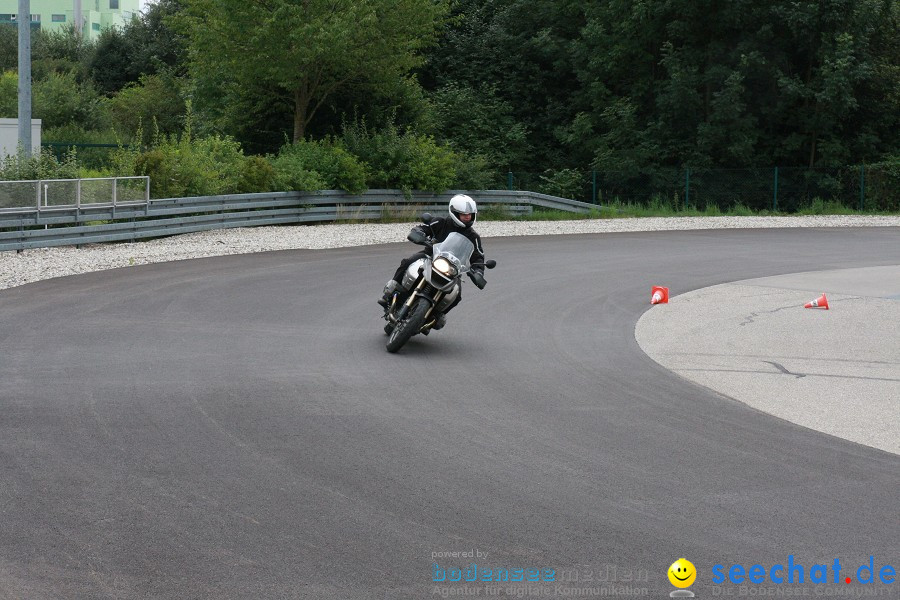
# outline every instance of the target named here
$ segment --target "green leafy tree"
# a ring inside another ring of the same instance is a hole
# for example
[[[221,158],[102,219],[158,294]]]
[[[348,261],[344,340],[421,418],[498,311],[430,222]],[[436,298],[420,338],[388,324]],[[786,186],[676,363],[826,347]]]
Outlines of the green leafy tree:
[[[573,0],[460,0],[455,2],[451,25],[445,30],[439,46],[429,51],[427,64],[422,71],[421,81],[428,91],[437,92],[452,86],[478,94],[487,106],[477,108],[501,109],[512,131],[525,132],[524,144],[517,139],[510,148],[515,154],[524,150],[529,163],[510,166],[541,172],[549,165],[563,167],[578,159],[578,150],[585,146],[582,142],[569,145],[563,135],[564,129],[583,107],[578,81],[573,72],[572,42],[579,37],[584,23],[582,4]],[[481,95],[488,89],[494,90],[493,97]],[[454,127],[447,122],[445,131]],[[495,169],[507,167],[500,163]]]
[[[18,112],[18,76],[16,71],[6,70],[0,76],[0,117],[5,118],[17,118]]]
[[[0,70],[4,71],[9,70],[16,70],[18,67],[18,32],[16,26],[7,25],[5,26],[0,26]]]
[[[182,129],[186,112],[186,104],[181,94],[181,81],[170,72],[166,71],[156,74],[142,76],[137,84],[129,84],[106,102],[112,121],[116,129],[131,136],[143,128],[147,135],[166,134],[176,133]],[[150,137],[140,141],[146,143],[150,142]]]
[[[454,150],[483,157],[488,164],[493,165],[495,170],[519,169],[526,164],[529,156],[528,131],[512,114],[513,110],[511,103],[500,98],[496,88],[486,85],[476,90],[456,83],[449,83],[433,93],[439,141],[449,144]]]
[[[571,49],[585,107],[569,127],[569,138],[594,149],[595,165],[652,168],[664,166],[828,166],[875,159],[897,148],[900,80],[897,68],[898,3],[882,0],[831,0],[827,2],[787,2],[780,0],[723,3],[715,0],[674,0],[658,3],[613,0],[585,5],[586,24]]]
[[[112,94],[132,83],[137,83],[142,75],[152,75],[166,71],[181,75],[185,73],[186,42],[183,36],[175,31],[169,24],[183,10],[180,0],[160,0],[150,4],[140,17],[135,17],[122,28],[109,28],[102,32],[87,62],[87,69],[97,88],[105,94]]]
[[[47,129],[74,123],[89,129],[101,127],[106,123],[106,116],[97,93],[89,82],[79,85],[73,73],[50,73],[43,79],[35,82],[33,89],[34,117],[42,119],[42,126]]]
[[[71,24],[59,30],[39,30],[32,39],[32,74],[35,81],[41,80],[52,73],[73,74],[79,83],[88,78],[88,63],[94,52],[95,43],[89,39],[77,33]]]
[[[134,60],[134,46],[133,41],[121,28],[106,28],[101,33],[96,43],[96,48],[88,63],[88,71],[99,91],[106,94],[110,94],[119,90],[129,83],[137,81],[141,74],[141,65]]]
[[[370,85],[389,85],[421,63],[420,51],[432,43],[447,10],[446,1],[422,0],[326,0],[251,2],[240,0],[185,0],[187,18],[181,22],[189,38],[194,73],[204,87],[227,91],[234,86],[280,94],[292,107],[293,141],[302,140],[318,109],[334,92],[365,82]]]
[[[179,76],[185,75],[187,68],[187,37],[174,26],[184,9],[184,0],[158,0],[148,4],[139,19],[133,19],[125,29],[126,35],[132,39],[133,59],[140,67],[141,74],[150,74],[168,70]]]

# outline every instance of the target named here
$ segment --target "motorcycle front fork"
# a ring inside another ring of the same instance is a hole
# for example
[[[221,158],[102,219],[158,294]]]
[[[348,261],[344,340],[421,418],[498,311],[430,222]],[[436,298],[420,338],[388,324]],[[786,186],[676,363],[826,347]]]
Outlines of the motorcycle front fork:
[[[397,300],[397,295],[395,294],[392,301],[388,315],[391,321],[395,323],[401,321],[406,315],[414,302],[416,297],[422,295],[420,293],[426,282],[424,278],[420,278],[418,285],[411,291],[407,299],[399,310],[396,316],[393,315],[393,310]],[[437,304],[443,296],[445,292],[437,291],[425,316],[426,324],[433,313]],[[433,325],[434,319],[431,320]]]

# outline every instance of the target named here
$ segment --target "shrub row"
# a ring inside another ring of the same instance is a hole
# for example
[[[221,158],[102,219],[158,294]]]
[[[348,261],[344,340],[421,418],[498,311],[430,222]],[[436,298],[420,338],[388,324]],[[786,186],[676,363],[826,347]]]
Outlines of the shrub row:
[[[147,175],[151,179],[151,197],[178,197],[274,191],[304,191],[324,189],[341,189],[355,193],[371,188],[441,191],[459,185],[476,184],[485,177],[480,173],[483,165],[436,143],[432,137],[392,128],[372,132],[362,125],[347,127],[343,136],[285,144],[275,156],[246,156],[237,142],[230,138],[214,135],[194,137],[189,126],[181,135],[158,136],[148,148],[120,147],[110,159],[109,175]]]

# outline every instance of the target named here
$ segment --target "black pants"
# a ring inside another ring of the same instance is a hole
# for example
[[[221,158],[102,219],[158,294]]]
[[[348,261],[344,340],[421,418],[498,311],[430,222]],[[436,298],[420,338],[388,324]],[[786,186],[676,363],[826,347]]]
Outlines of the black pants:
[[[393,279],[399,284],[402,284],[403,276],[410,265],[420,259],[431,257],[431,253],[423,251],[415,254],[406,259],[402,260],[400,266],[396,271]],[[460,292],[455,301],[444,310],[444,315],[452,309],[461,301],[461,285],[460,288]]]

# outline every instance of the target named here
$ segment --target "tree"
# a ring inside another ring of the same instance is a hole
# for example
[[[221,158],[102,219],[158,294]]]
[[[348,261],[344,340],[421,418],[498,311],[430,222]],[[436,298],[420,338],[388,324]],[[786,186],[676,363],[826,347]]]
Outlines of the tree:
[[[585,5],[587,24],[572,48],[575,69],[587,107],[572,124],[572,137],[595,149],[595,166],[609,168],[653,168],[661,166],[726,167],[762,165],[803,166],[835,166],[877,159],[897,148],[900,126],[900,71],[897,67],[898,4],[889,0],[830,0],[819,2],[788,2],[784,0],[670,0],[658,2],[610,1]]]
[[[94,51],[94,42],[77,33],[72,23],[59,30],[39,30],[32,40],[32,74],[35,81],[42,79],[50,73],[73,73],[80,82],[86,79],[87,64]]]
[[[41,119],[43,128],[48,129],[75,123],[87,130],[104,126],[105,119],[99,97],[90,82],[78,83],[73,73],[51,73],[41,80],[35,81],[33,92],[34,116]]]
[[[0,71],[16,70],[18,66],[18,30],[16,26],[12,25],[0,26]]]
[[[106,28],[101,34],[96,43],[94,51],[88,62],[88,72],[101,92],[111,94],[123,89],[126,85],[138,82],[142,75],[151,75],[163,72],[173,73],[177,76],[184,75],[185,41],[168,23],[183,9],[180,0],[160,0],[149,5],[146,11],[126,24],[124,28]]]
[[[499,109],[511,128],[513,147],[506,153],[513,159],[517,153],[523,160],[519,163],[506,164],[504,156],[494,167],[542,171],[549,166],[562,167],[578,161],[571,148],[584,148],[580,141],[570,146],[561,134],[578,112],[581,105],[580,85],[572,70],[571,42],[579,37],[584,21],[582,5],[591,4],[572,0],[458,0],[454,5],[452,24],[442,36],[440,45],[429,51],[427,64],[422,73],[423,86],[434,93],[439,107],[445,104],[447,90],[469,90],[469,94],[482,96],[484,106],[470,113],[474,119],[484,108]],[[456,125],[450,122],[444,128],[450,130]],[[519,139],[519,132],[525,132],[525,141]],[[527,150],[528,162],[524,161],[523,149]]]
[[[184,100],[180,94],[181,82],[166,70],[157,74],[140,76],[139,83],[130,83],[114,96],[105,101],[117,129],[132,134],[142,128],[145,138],[137,142],[150,142],[153,136],[177,133],[182,129],[187,108]]]
[[[524,166],[530,151],[527,142],[528,131],[512,117],[512,107],[510,103],[499,98],[496,88],[485,85],[477,90],[454,83],[450,83],[434,92],[435,111],[439,130],[438,141],[449,143],[458,152],[482,156],[495,170],[506,171]]]
[[[111,94],[120,90],[128,84],[138,80],[142,72],[139,65],[135,62],[133,42],[121,28],[105,28],[96,42],[96,49],[89,63],[88,69],[91,76],[100,92]]]
[[[293,141],[304,139],[308,126],[326,99],[340,89],[360,83],[390,85],[423,62],[419,52],[435,41],[438,29],[448,11],[446,0],[255,0],[185,0],[186,16],[181,23],[189,38],[193,72],[201,84],[226,90],[235,85],[246,90],[273,90],[290,100],[293,114]]]
[[[152,74],[168,70],[180,77],[186,73],[187,43],[185,36],[172,26],[184,9],[184,2],[180,0],[157,0],[149,4],[139,19],[133,19],[125,29],[126,35],[133,39],[134,59],[139,66],[140,74]]]

